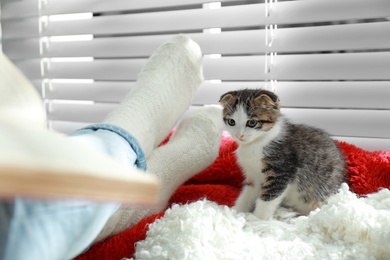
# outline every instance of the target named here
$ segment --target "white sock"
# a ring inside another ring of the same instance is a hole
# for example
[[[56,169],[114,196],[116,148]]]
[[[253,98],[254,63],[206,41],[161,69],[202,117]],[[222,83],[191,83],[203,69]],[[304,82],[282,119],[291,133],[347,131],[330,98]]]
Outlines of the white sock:
[[[152,56],[140,74],[135,87],[124,99],[120,105],[104,119],[104,123],[112,124],[123,128],[135,137],[138,141],[146,157],[150,155],[155,147],[166,137],[178,119],[188,108],[196,91],[203,80],[202,67],[202,55],[199,45],[184,35],[179,35],[162,45]]]
[[[169,199],[179,186],[193,176],[206,168],[217,158],[219,149],[223,124],[222,117],[222,113],[220,109],[215,107],[208,107],[197,111],[183,120],[171,138],[169,143],[156,149],[147,161],[148,167],[148,171],[156,175],[160,181],[161,188],[159,198],[161,204],[164,208]]]
[[[157,207],[153,208],[141,208],[121,207],[109,220],[103,230],[95,241],[99,241],[107,237],[121,232],[137,223],[142,219],[165,209],[170,198],[179,186],[191,177],[205,169],[214,162],[218,155],[223,124],[221,109],[214,107],[210,107],[201,109],[183,120],[167,144],[156,149],[147,160],[148,166],[148,172],[157,176],[160,181],[159,203]]]

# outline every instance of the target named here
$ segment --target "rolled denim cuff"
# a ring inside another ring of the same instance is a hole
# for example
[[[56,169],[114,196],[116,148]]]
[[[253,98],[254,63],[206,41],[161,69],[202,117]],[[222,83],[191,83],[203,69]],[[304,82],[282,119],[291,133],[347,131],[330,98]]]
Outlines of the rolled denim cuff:
[[[147,167],[145,156],[136,138],[129,133],[125,130],[124,129],[114,125],[108,124],[93,124],[75,131],[69,135],[76,135],[85,134],[92,130],[93,131],[102,130],[106,130],[117,134],[126,140],[131,147],[134,151],[136,153],[137,157],[135,164],[138,168],[143,170],[146,171]]]

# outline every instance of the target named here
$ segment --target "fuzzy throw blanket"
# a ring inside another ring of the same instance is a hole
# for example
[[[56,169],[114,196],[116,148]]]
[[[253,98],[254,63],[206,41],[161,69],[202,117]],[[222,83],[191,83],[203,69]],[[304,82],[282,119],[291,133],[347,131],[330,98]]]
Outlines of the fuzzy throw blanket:
[[[238,145],[228,136],[223,136],[219,156],[212,165],[189,180],[178,189],[171,199],[167,210],[144,219],[134,226],[123,232],[91,247],[89,251],[77,258],[78,260],[91,259],[121,259],[125,258],[144,259],[319,259],[390,259],[390,152],[377,151],[369,152],[344,142],[337,142],[345,155],[348,167],[347,184],[343,184],[338,193],[330,198],[328,204],[306,216],[297,216],[287,209],[279,208],[274,219],[269,221],[261,221],[249,213],[238,213],[230,208],[239,194],[243,177],[236,163],[235,151]]]

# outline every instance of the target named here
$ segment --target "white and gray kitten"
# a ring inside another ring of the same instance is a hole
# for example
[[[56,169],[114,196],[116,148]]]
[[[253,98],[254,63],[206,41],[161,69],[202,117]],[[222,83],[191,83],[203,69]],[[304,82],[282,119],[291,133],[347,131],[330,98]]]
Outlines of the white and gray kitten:
[[[291,207],[299,213],[306,215],[311,211],[319,207],[326,201],[328,197],[337,192],[345,178],[345,163],[343,155],[333,140],[322,130],[304,125],[291,123],[285,116],[280,113],[280,106],[278,97],[272,92],[260,89],[246,89],[228,92],[221,96],[220,102],[223,107],[223,119],[232,138],[238,142],[239,146],[236,152],[237,159],[246,177],[243,188],[233,208],[240,212],[252,212],[261,219],[270,219],[280,205]]]

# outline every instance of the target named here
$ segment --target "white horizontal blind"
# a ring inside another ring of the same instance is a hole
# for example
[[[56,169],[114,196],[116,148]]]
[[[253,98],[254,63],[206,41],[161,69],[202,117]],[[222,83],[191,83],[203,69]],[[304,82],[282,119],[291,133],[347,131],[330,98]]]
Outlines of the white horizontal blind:
[[[305,0],[276,2],[227,0],[210,4],[205,0],[113,0],[109,1],[87,0],[25,0],[3,3],[2,8],[3,50],[25,73],[41,92],[46,104],[50,127],[65,133],[87,124],[101,121],[107,113],[113,109],[133,86],[138,74],[152,52],[163,42],[177,33],[185,33],[199,43],[204,54],[204,72],[206,80],[195,97],[193,109],[205,104],[216,104],[221,94],[227,91],[247,87],[265,87],[274,91],[280,96],[283,112],[296,122],[302,122],[324,128],[336,138],[350,142],[369,150],[390,150],[390,0]],[[81,14],[73,20],[62,20],[64,14]]]

